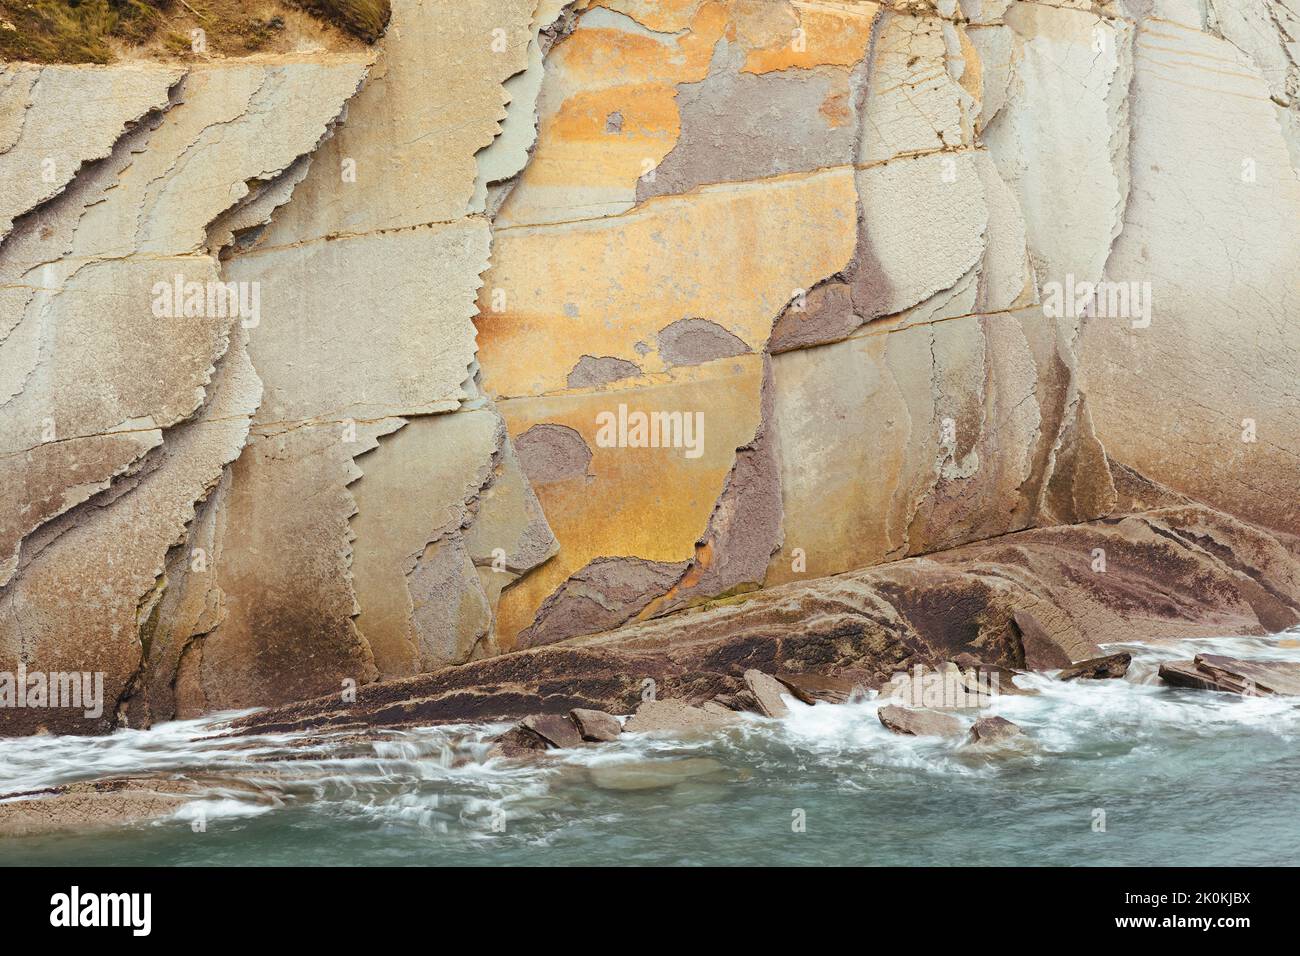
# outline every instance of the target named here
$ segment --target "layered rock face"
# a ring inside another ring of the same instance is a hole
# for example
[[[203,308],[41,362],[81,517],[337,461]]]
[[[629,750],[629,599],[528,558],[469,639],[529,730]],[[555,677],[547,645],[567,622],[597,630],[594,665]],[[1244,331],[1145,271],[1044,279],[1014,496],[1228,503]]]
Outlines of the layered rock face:
[[[323,702],[271,713],[258,725],[356,721],[358,707],[394,720],[495,718],[581,707],[628,713],[649,679],[667,696],[701,700],[740,689],[747,668],[841,674],[876,685],[899,667],[971,653],[990,663],[1050,668],[1097,656],[1108,639],[1274,631],[1300,622],[1300,288],[1299,13],[1275,0],[873,4],[848,0],[395,0],[387,33],[372,49],[92,67],[6,64],[0,80],[0,671],[104,673],[106,706],[96,719],[58,708],[0,708],[0,733],[89,732],[327,695]]]

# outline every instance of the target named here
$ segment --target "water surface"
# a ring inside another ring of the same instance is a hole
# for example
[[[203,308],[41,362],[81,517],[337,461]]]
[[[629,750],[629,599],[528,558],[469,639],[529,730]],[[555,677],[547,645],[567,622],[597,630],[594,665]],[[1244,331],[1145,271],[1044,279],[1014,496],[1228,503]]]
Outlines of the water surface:
[[[997,698],[988,711],[1016,721],[1031,739],[1026,747],[985,752],[954,740],[907,738],[888,733],[877,720],[878,700],[840,706],[791,704],[793,713],[783,721],[753,717],[726,733],[683,741],[638,735],[524,764],[484,759],[489,738],[505,725],[468,725],[321,738],[287,735],[222,740],[213,718],[100,737],[0,739],[0,793],[123,774],[203,775],[212,789],[169,819],[101,832],[0,840],[0,864],[313,865],[819,864],[824,865],[1221,865],[1294,864],[1300,844],[1300,702],[1283,698],[1249,698],[1162,686],[1155,677],[1156,663],[1204,652],[1300,660],[1300,641],[1294,633],[1272,638],[1221,638],[1148,647],[1115,645],[1136,655],[1127,679],[1063,684],[1037,674],[1016,679],[1039,695]]]

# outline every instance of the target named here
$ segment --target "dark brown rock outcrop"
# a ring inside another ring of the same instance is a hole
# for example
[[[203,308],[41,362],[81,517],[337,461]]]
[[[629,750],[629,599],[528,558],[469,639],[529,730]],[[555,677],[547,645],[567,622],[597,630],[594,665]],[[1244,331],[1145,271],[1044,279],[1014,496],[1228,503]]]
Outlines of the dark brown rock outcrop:
[[[1221,691],[1253,696],[1283,695],[1300,697],[1300,662],[1273,660],[1246,660],[1217,655],[1196,655],[1192,662],[1168,662],[1160,665],[1159,676],[1166,682],[1176,686]]]
[[[820,702],[839,704],[847,703],[855,696],[859,696],[865,693],[865,688],[862,683],[847,676],[828,676],[815,674],[782,672],[774,675],[787,689],[791,694],[804,703],[811,705]]]
[[[523,724],[519,724],[497,737],[492,743],[487,755],[488,759],[497,758],[515,759],[534,756],[551,748],[549,742]]]
[[[1132,660],[1130,653],[1118,653],[1088,660],[1077,663],[1063,669],[1058,676],[1058,680],[1067,681],[1078,679],[1107,679],[1122,678],[1127,672]]]
[[[782,674],[787,687],[796,674],[876,689],[918,663],[933,668],[966,654],[990,667],[1025,669],[1027,653],[1021,622],[1029,612],[1040,629],[1036,639],[1074,662],[1102,656],[1094,642],[1263,633],[1286,620],[1300,605],[1300,560],[1275,539],[1205,508],[1177,507],[1079,525],[1026,531],[987,543],[832,577],[759,591],[602,634],[588,635],[414,677],[358,688],[356,703],[343,704],[336,695],[268,710],[235,721],[235,731],[394,726],[473,720],[516,720],[535,713],[566,714],[575,707],[634,714],[649,683],[660,700],[672,698],[694,705],[749,693],[742,676],[750,669]],[[1098,547],[1109,555],[1105,571],[1092,571]]]
[[[553,747],[561,749],[579,746],[583,743],[583,737],[575,723],[567,716],[545,714],[528,716],[521,722],[522,726],[536,734]]]

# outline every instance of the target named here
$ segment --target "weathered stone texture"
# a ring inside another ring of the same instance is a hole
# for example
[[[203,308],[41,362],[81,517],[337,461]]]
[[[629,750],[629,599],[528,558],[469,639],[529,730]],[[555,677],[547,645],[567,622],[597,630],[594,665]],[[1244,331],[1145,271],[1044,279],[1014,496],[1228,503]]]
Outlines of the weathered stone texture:
[[[1295,5],[1275,0],[977,1],[885,4],[860,0],[398,0],[376,49],[105,67],[5,65],[0,76],[0,667],[105,671],[110,703],[91,730],[316,697],[311,720],[385,722],[635,709],[643,677],[686,706],[747,698],[746,669],[872,684],[901,664],[969,654],[1006,667],[1057,668],[1095,656],[1103,640],[1275,631],[1299,619],[1300,329],[1300,86]],[[160,315],[156,290],[176,277],[258,290],[256,319],[206,309]],[[0,732],[87,729],[75,715],[0,710]]]
[[[360,690],[355,704],[342,704],[335,696],[256,714],[234,725],[248,731],[517,719],[533,713],[563,714],[576,707],[621,714],[637,712],[649,688],[664,705],[701,708],[715,697],[746,691],[744,674],[752,669],[822,684],[878,689],[918,665],[936,669],[947,662],[973,660],[994,668],[1055,668],[1101,656],[1098,643],[1235,634],[1259,634],[1300,623],[1300,558],[1254,529],[1202,507],[1165,509],[1066,528],[1034,529],[950,551],[934,558],[914,558],[814,581],[787,584],[602,634],[572,639]],[[1248,574],[1267,538],[1273,549],[1258,580]],[[1106,573],[1089,565],[1098,546],[1111,556]],[[1270,616],[1285,607],[1285,620]]]

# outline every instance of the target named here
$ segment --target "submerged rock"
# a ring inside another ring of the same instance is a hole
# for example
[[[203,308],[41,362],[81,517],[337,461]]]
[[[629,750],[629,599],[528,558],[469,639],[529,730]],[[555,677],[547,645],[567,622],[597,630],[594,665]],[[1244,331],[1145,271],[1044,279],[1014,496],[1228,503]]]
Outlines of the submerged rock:
[[[512,759],[535,756],[551,748],[546,740],[530,729],[520,724],[503,733],[493,741],[487,753],[487,759],[501,758]]]
[[[1035,692],[1016,687],[1012,680],[1016,672],[1007,668],[971,666],[964,670],[954,662],[946,662],[933,668],[920,664],[914,665],[912,669],[895,674],[888,684],[881,688],[881,696],[898,705],[941,711],[980,709],[989,706],[994,698],[1003,694],[1031,694]]]
[[[881,724],[894,733],[901,735],[922,736],[956,736],[962,733],[964,724],[958,719],[950,715],[928,710],[915,710],[894,705],[887,705],[880,708],[877,713]]]
[[[68,831],[81,832],[161,819],[171,816],[186,804],[212,790],[235,791],[242,798],[269,804],[276,802],[275,798],[246,783],[227,778],[178,778],[144,775],[81,781],[26,793],[0,794],[0,836],[31,836]]]
[[[1023,736],[1023,731],[1017,724],[999,716],[991,716],[977,719],[971,728],[968,741],[973,744],[993,744]]]
[[[511,759],[532,756],[551,749],[564,749],[582,746],[586,738],[576,715],[533,714],[523,718],[520,722],[493,740],[487,755],[489,759],[500,757]],[[600,713],[599,717],[606,717],[618,726],[617,719]],[[591,724],[594,728],[597,723],[589,718]],[[585,714],[596,714],[592,710]]]
[[[1300,696],[1300,662],[1273,660],[1250,660],[1207,654],[1196,656],[1193,661],[1161,663],[1158,673],[1163,680],[1175,686],[1228,692],[1251,696],[1277,695]]]
[[[1058,679],[1062,681],[1069,681],[1077,679],[1111,679],[1124,677],[1131,663],[1131,653],[1118,653],[1079,662],[1061,670]]]
[[[593,784],[601,789],[627,791],[657,789],[674,786],[690,779],[714,774],[724,769],[721,764],[711,758],[685,758],[672,760],[652,760],[623,762],[589,768],[588,772]]]
[[[961,655],[954,662],[963,675],[965,685],[970,692],[988,692],[994,695],[1033,696],[1039,694],[1037,690],[1019,687],[1013,681],[1024,672],[1000,665],[985,663],[976,659],[970,659],[970,655]]]

